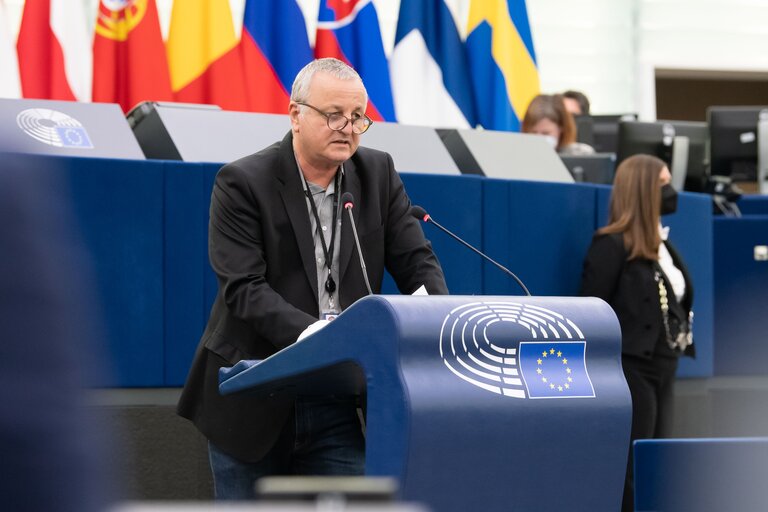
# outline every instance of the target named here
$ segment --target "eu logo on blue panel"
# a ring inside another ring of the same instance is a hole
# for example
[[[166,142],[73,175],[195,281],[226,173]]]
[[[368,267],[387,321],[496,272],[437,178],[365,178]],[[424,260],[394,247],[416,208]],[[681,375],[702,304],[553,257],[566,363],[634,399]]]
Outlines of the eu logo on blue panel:
[[[595,393],[586,366],[586,342],[520,342],[519,359],[520,368],[530,398],[595,398]]]
[[[75,148],[91,149],[94,147],[85,128],[84,127],[68,126],[57,126],[55,129],[62,143],[62,147]]]

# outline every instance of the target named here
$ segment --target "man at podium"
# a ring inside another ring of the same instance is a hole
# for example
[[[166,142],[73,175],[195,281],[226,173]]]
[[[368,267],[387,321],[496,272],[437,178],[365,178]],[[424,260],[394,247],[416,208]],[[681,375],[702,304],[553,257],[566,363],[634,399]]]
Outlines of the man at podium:
[[[282,141],[223,167],[217,175],[212,193],[209,232],[209,257],[220,287],[178,405],[178,414],[191,420],[208,440],[216,499],[253,499],[255,482],[261,476],[281,474],[348,475],[364,473],[364,439],[354,397],[222,396],[218,390],[218,370],[244,360],[260,360],[295,342],[299,336],[316,330],[362,296],[379,292],[385,268],[393,277],[401,293],[412,293],[423,286],[430,295],[448,293],[442,270],[418,222],[410,213],[411,204],[389,154],[357,146],[373,122],[366,114],[367,92],[358,73],[336,59],[319,59],[302,68],[293,83],[289,106],[291,130]],[[358,234],[362,255],[354,247]],[[357,234],[350,223],[353,210]]]

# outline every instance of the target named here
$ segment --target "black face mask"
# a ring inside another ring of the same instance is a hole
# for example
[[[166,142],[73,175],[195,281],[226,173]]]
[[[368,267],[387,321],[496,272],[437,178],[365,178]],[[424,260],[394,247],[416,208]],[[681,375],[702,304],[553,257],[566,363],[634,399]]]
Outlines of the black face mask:
[[[678,195],[676,191],[670,184],[666,184],[661,187],[661,215],[666,215],[671,214],[675,212],[677,208],[677,203]]]

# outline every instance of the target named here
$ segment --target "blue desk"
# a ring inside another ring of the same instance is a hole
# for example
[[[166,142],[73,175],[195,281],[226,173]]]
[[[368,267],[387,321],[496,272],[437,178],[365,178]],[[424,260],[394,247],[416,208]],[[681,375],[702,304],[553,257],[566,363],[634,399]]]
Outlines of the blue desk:
[[[768,371],[768,286],[768,261],[755,261],[754,248],[758,245],[768,245],[768,215],[745,216],[741,218],[716,218],[714,222],[714,289],[717,305],[715,312],[715,338],[718,342],[714,347],[715,375],[766,375]]]
[[[82,236],[93,257],[107,335],[105,345],[113,360],[113,375],[103,384],[122,387],[180,386],[184,380],[218,287],[207,258],[207,232],[210,192],[219,165],[158,161],[140,161],[28,156],[30,166],[54,166],[68,178]],[[609,188],[586,184],[566,185],[490,179],[476,176],[401,175],[413,202],[424,206],[434,218],[515,272],[536,295],[567,296],[577,294],[582,261],[595,228],[604,224]],[[696,361],[684,361],[680,368],[683,376],[707,376],[713,374],[713,249],[711,215],[707,197],[683,193],[678,214],[669,218],[673,238],[690,266],[696,289],[695,309],[698,317],[694,329],[699,352]],[[433,227],[423,226],[442,264],[452,293],[467,295],[516,295],[522,293],[510,278]],[[757,305],[766,288],[751,287]],[[391,282],[384,286],[385,292],[396,292]]]
[[[742,196],[738,201],[737,204],[740,210],[743,215],[768,215],[768,195],[751,194]]]
[[[722,438],[718,439],[683,439],[641,440],[635,442],[635,508],[637,512],[687,512],[760,511],[765,510],[768,503],[768,488],[765,484],[768,473],[768,438]]]

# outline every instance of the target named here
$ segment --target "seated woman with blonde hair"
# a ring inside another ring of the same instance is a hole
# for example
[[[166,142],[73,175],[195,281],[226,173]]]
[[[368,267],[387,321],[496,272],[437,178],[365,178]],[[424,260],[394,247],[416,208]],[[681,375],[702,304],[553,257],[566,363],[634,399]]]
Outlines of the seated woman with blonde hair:
[[[558,94],[552,95],[541,94],[535,97],[529,105],[523,120],[521,132],[544,135],[560,155],[589,155],[595,153],[594,149],[587,144],[576,142],[576,128],[574,118],[566,109],[562,96]]]

